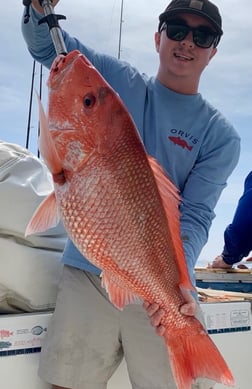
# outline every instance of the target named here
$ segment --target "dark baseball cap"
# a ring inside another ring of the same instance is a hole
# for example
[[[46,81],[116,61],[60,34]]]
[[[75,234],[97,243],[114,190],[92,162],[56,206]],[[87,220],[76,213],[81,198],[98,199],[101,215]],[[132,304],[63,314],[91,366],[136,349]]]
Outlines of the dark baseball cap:
[[[220,36],[223,34],[222,27],[222,21],[221,16],[217,7],[217,6],[208,0],[172,0],[163,13],[159,17],[159,32],[162,25],[167,19],[169,19],[174,16],[178,13],[186,13],[195,14],[200,16],[206,19],[211,23],[215,30]]]

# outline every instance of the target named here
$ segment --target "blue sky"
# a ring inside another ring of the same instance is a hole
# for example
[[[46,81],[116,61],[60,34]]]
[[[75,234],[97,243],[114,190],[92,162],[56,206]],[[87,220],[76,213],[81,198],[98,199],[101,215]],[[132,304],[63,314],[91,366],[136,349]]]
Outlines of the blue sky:
[[[243,182],[252,165],[252,133],[251,129],[252,117],[252,27],[251,19],[252,9],[252,0],[215,0],[223,16],[223,23],[224,35],[218,48],[218,53],[206,69],[201,81],[200,92],[228,118],[236,128],[242,139],[242,149],[239,164],[231,176],[215,210],[216,216],[211,229],[209,239],[199,258],[200,262],[209,262],[221,251],[223,244],[223,232],[226,225],[230,223],[238,200],[243,190]],[[33,61],[28,52],[22,37],[20,27],[23,8],[22,1],[13,1],[7,2],[1,1],[0,5],[2,46],[0,60],[0,139],[25,146]],[[67,20],[61,22],[61,26],[73,35],[97,50],[117,56],[118,50],[120,12],[121,0],[96,0],[92,2],[85,0],[76,0],[66,1],[62,0],[57,7],[57,12],[66,15]],[[154,46],[154,33],[157,27],[158,16],[168,4],[163,0],[124,0],[124,8],[122,29],[121,58],[130,62],[143,72],[153,76],[156,72],[159,61]],[[29,147],[32,152],[36,153],[36,142],[38,121],[36,100],[34,97],[31,124],[31,135]],[[43,69],[42,73],[43,87],[43,99],[46,100],[46,88],[47,70]],[[40,65],[36,64],[35,87],[38,91],[39,83]]]

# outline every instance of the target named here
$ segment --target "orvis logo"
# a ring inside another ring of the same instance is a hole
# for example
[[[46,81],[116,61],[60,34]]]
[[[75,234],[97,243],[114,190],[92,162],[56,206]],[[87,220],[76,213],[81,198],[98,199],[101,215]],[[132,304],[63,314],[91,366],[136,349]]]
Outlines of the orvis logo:
[[[168,136],[168,139],[176,145],[181,147],[190,151],[193,149],[193,145],[194,145],[198,143],[198,139],[197,139],[189,133],[183,130],[172,129],[170,132],[173,135]]]

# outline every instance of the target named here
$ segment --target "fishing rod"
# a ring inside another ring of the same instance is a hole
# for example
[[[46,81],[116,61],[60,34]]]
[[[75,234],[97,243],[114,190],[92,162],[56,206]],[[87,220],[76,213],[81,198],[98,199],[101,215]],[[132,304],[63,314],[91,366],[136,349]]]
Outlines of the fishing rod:
[[[51,0],[39,0],[39,2],[42,7],[44,11],[44,16],[39,20],[38,24],[47,23],[55,49],[57,55],[62,54],[66,56],[67,52],[63,38],[61,28],[58,21],[67,18],[63,15],[55,14],[52,4]],[[24,21],[25,24],[29,22],[30,12],[31,0],[23,0],[23,5],[25,6]]]
[[[28,117],[27,127],[26,138],[26,148],[29,149],[30,134],[31,122],[32,107],[33,99],[34,82],[36,63],[34,59],[33,63],[32,76],[30,92],[29,108]]]
[[[54,13],[54,9],[52,5],[51,0],[39,0],[40,5],[43,7],[44,13],[45,16],[40,19],[39,24],[47,23],[49,28],[52,39],[57,55],[60,54],[66,55],[67,52],[63,38],[61,29],[59,25],[58,20],[62,19],[66,19],[66,17],[62,15],[57,15]],[[33,98],[34,80],[36,63],[34,59],[33,63],[32,78],[30,99],[27,129],[26,148],[29,149],[30,132],[30,128],[32,105]],[[31,0],[23,0],[23,5],[25,6],[24,19],[24,23],[27,24],[30,18],[30,12]],[[40,90],[39,94],[41,99],[42,89],[42,64],[40,67]],[[38,126],[38,136],[41,129]],[[39,156],[39,150],[38,152],[38,158]]]
[[[40,18],[39,24],[46,23],[48,25],[52,39],[55,49],[57,55],[61,54],[66,55],[67,53],[66,47],[63,38],[61,29],[59,24],[58,21],[62,19],[66,19],[65,15],[61,15],[55,14],[54,9],[52,5],[51,0],[39,0],[40,5],[43,7],[44,12],[45,16],[41,19]]]
[[[120,18],[119,33],[118,51],[118,59],[120,59],[121,53],[121,48],[122,32],[123,16],[123,12],[124,2],[125,1],[121,0],[120,14]]]
[[[35,60],[33,60],[32,74],[30,92],[29,107],[27,124],[26,137],[26,146],[25,144],[26,149],[29,149],[30,137],[31,122],[32,116],[33,95],[34,90],[34,86],[36,70],[36,66],[37,64]],[[40,64],[39,81],[39,97],[41,101],[42,95],[42,84],[43,72],[43,68],[42,64]],[[40,123],[38,123],[38,137],[40,133]],[[37,155],[39,158],[40,154],[39,150],[37,150],[37,151]]]

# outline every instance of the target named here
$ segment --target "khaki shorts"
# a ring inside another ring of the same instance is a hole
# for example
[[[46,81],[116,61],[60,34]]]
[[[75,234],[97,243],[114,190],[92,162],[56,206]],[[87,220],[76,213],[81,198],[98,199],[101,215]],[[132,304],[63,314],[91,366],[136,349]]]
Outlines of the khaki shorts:
[[[39,370],[39,375],[45,382],[73,389],[105,389],[108,381],[117,368],[124,357],[127,365],[130,380],[133,389],[177,389],[173,379],[167,356],[167,351],[162,338],[156,335],[155,330],[151,325],[145,311],[141,305],[130,305],[125,307],[123,311],[116,309],[109,301],[106,293],[100,283],[100,277],[65,265],[59,288],[55,312],[49,324],[48,332],[42,348]],[[214,386],[207,380],[199,380],[193,389],[209,389]]]

